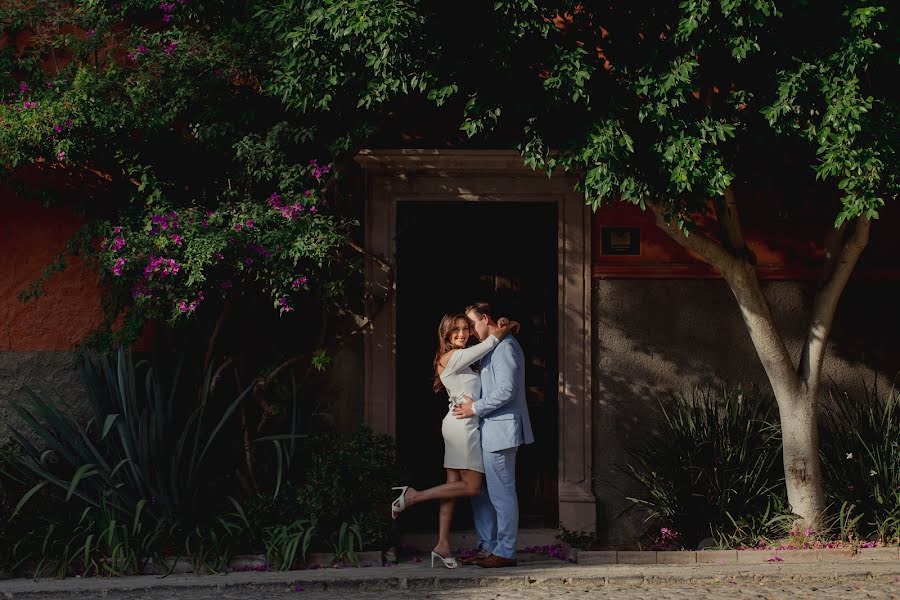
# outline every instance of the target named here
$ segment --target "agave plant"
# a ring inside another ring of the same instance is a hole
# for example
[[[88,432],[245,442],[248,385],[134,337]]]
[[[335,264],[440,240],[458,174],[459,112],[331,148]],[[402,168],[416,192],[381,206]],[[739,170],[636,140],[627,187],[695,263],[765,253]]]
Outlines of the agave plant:
[[[731,515],[746,517],[764,513],[783,484],[780,431],[776,424],[773,397],[757,391],[723,387],[695,389],[689,397],[679,395],[660,405],[663,418],[658,430],[644,439],[642,444],[628,450],[628,464],[616,467],[637,482],[641,490],[641,496],[629,499],[653,518],[681,533],[686,544],[690,545],[731,525]]]
[[[892,390],[886,393],[879,390],[876,383],[869,387],[862,387],[862,394],[852,394],[833,385],[830,390],[830,400],[823,409],[821,424],[823,444],[821,450],[829,495],[836,501],[853,506],[857,514],[863,519],[860,526],[866,530],[856,533],[875,534],[886,543],[900,543],[900,392]]]
[[[79,366],[87,384],[92,419],[83,427],[48,400],[29,389],[24,390],[25,399],[10,401],[11,406],[21,418],[30,435],[10,426],[11,433],[23,450],[19,465],[40,479],[20,500],[12,514],[19,512],[32,496],[45,486],[54,486],[62,492],[66,501],[77,498],[95,509],[114,510],[125,523],[145,513],[161,522],[176,523],[188,529],[193,528],[202,511],[199,505],[204,484],[201,473],[220,432],[252,387],[245,388],[209,424],[211,367],[204,374],[197,407],[188,413],[175,404],[186,396],[179,385],[184,356],[180,356],[170,378],[165,377],[147,361],[134,361],[130,352],[120,348],[112,362],[104,356],[94,359],[84,353]],[[115,490],[115,500],[109,500],[109,490]]]

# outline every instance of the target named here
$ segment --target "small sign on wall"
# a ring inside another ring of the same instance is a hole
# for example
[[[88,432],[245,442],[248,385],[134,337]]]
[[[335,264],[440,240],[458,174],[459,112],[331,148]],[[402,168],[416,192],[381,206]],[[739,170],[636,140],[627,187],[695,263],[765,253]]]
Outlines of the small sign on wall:
[[[640,255],[640,227],[601,227],[601,252],[603,255],[636,256]]]

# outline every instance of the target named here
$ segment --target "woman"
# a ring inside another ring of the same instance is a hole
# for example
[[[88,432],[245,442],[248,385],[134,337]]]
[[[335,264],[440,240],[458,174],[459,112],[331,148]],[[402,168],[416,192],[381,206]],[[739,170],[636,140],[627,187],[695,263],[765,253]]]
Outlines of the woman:
[[[449,532],[456,498],[478,496],[482,486],[484,472],[478,419],[458,419],[449,411],[466,395],[477,400],[481,389],[480,376],[472,365],[491,351],[510,330],[518,332],[518,324],[504,319],[499,319],[500,329],[479,344],[466,349],[472,330],[465,314],[444,315],[438,329],[438,347],[434,361],[435,374],[434,389],[436,393],[446,388],[450,401],[449,410],[442,423],[442,433],[445,445],[444,466],[447,472],[447,483],[421,491],[408,486],[393,487],[401,493],[392,504],[392,517],[396,519],[400,512],[412,505],[431,500],[440,500],[438,542],[431,554],[432,566],[437,558],[448,568],[457,568],[458,562],[450,555]]]

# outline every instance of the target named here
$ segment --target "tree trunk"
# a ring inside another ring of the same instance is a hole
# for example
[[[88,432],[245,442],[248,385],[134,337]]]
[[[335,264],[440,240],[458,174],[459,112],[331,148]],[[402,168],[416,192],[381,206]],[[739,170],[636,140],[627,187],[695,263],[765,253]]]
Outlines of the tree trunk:
[[[721,271],[736,299],[754,346],[763,365],[777,402],[782,430],[784,470],[788,502],[792,511],[803,519],[805,527],[821,530],[825,515],[825,496],[819,447],[817,413],[818,397],[818,382],[811,386],[800,378],[769,308],[768,302],[763,293],[754,267],[745,261],[740,260],[729,264]]]
[[[818,391],[817,387],[810,388],[804,385],[793,394],[787,397],[776,393],[782,431],[785,480],[789,505],[792,511],[803,518],[806,526],[818,531],[822,530],[826,508],[822,467],[819,450],[818,420],[817,422]]]

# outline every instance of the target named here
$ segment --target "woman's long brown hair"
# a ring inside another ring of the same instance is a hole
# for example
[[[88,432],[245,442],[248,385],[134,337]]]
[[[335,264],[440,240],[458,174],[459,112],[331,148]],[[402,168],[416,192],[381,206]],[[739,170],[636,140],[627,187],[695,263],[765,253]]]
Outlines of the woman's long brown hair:
[[[446,353],[457,348],[451,344],[450,339],[451,334],[457,330],[457,323],[460,319],[468,324],[469,321],[465,314],[461,313],[443,315],[438,328],[438,345],[434,360],[434,365],[435,375],[433,387],[435,393],[441,392],[444,388],[438,372],[441,357]]]

